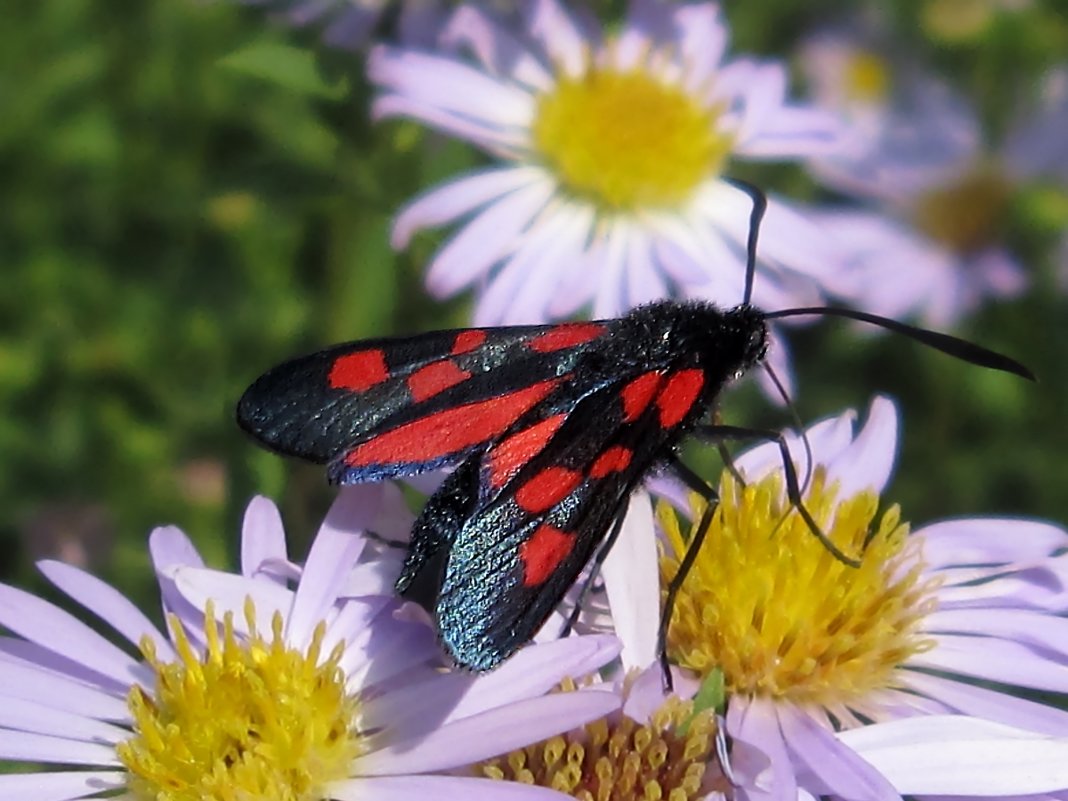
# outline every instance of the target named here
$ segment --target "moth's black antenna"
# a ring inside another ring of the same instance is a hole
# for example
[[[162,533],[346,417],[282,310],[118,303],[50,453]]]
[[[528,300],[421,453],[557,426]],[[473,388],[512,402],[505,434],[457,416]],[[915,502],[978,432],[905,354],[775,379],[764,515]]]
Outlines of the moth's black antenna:
[[[756,254],[760,225],[767,208],[767,197],[759,187],[740,179],[727,179],[730,183],[750,197],[752,204],[746,248],[746,268],[743,304],[748,306],[751,302],[755,274]]]
[[[765,361],[760,364],[769,377],[790,413],[797,431],[800,435],[806,458],[805,476],[801,488],[802,494],[808,490],[814,467],[814,457],[804,424],[797,409],[782,383],[769,364]]]
[[[842,317],[868,323],[906,336],[927,346],[961,360],[978,366],[1013,374],[1032,381],[1037,380],[1033,373],[1026,367],[1012,358],[985,348],[976,344],[950,335],[921,328],[877,315],[852,309],[829,307],[805,307],[764,313],[765,319],[777,319],[796,316],[817,315]]]

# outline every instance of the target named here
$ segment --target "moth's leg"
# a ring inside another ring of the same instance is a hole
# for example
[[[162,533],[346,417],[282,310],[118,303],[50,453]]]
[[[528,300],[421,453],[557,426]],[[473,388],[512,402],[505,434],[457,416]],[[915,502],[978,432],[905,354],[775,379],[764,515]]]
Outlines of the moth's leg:
[[[589,572],[583,583],[573,608],[561,632],[562,637],[569,635],[581,613],[582,607],[598,576],[605,560],[619,536],[628,510],[628,504],[624,502],[616,516],[608,536],[598,549],[590,565]]]
[[[665,691],[669,692],[673,687],[667,653],[667,636],[677,596],[693,565],[710,526],[719,500],[717,491],[676,456],[672,456],[669,464],[671,469],[689,489],[702,497],[706,502],[705,510],[691,540],[688,544],[677,571],[668,584],[658,630],[657,641],[657,655],[662,671],[662,680]]]
[[[803,503],[801,489],[796,471],[784,435],[780,432],[768,430],[722,425],[703,427],[699,433],[703,436],[722,440],[755,439],[775,443],[780,450],[785,478],[787,496],[791,504],[802,518],[810,530],[835,558],[852,567],[858,567],[860,563],[859,559],[847,555],[836,546],[821,529]]]

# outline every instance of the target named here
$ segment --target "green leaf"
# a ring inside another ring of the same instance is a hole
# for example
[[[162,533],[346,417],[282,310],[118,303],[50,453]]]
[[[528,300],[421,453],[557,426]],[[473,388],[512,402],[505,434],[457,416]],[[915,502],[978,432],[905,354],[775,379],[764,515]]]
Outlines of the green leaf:
[[[349,91],[348,81],[342,77],[332,84],[326,80],[317,66],[315,54],[310,51],[277,42],[255,41],[217,61],[220,66],[279,86],[303,95],[336,101],[346,96]]]
[[[726,700],[726,692],[725,679],[721,668],[714,668],[702,682],[693,700],[694,705],[693,712],[678,728],[678,736],[686,736],[695,717],[706,710],[711,709],[721,714],[725,708]]]

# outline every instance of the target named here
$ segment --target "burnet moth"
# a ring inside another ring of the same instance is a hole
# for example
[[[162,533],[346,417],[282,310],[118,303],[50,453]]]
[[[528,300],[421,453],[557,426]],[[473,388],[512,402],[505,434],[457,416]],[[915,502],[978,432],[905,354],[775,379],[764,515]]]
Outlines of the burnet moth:
[[[745,437],[777,440],[783,452],[787,494],[816,536],[834,550],[804,508],[797,476],[780,434],[711,424],[715,400],[728,383],[764,361],[770,320],[803,315],[836,315],[877,325],[974,364],[1034,379],[1018,362],[963,340],[850,309],[818,307],[764,312],[750,305],[757,233],[766,201],[758,189],[739,183],[754,199],[748,246],[745,303],[725,311],[708,302],[664,300],[637,307],[618,319],[544,325],[450,330],[341,344],[279,365],[254,381],[238,403],[237,420],[242,428],[271,450],[326,465],[330,482],[347,485],[455,467],[428,500],[416,521],[396,589],[403,595],[427,583],[441,638],[456,664],[479,670],[492,669],[532,638],[601,546],[603,554],[618,532],[631,492],[656,468],[674,469],[691,486],[713,500],[714,492],[677,460],[676,449],[688,434],[720,440]],[[691,546],[690,563],[711,520],[711,502]],[[668,610],[688,567],[686,558],[668,592]],[[661,623],[661,660],[667,619]]]

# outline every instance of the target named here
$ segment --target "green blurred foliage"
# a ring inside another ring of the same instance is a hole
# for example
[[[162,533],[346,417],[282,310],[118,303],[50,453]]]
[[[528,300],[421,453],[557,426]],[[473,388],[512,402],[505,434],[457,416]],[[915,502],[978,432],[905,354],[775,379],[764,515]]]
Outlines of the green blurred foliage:
[[[242,508],[254,491],[281,499],[288,523],[306,538],[331,496],[319,470],[285,463],[251,445],[232,422],[233,403],[258,372],[289,355],[339,340],[464,323],[464,304],[435,304],[421,289],[421,268],[442,235],[423,236],[403,255],[390,251],[389,221],[401,203],[425,187],[481,161],[479,154],[406,124],[372,125],[359,54],[314,51],[314,33],[277,29],[254,9],[172,0],[117,5],[77,0],[12,0],[0,34],[0,259],[4,280],[0,308],[0,578],[29,584],[32,558],[58,555],[82,559],[129,593],[149,592],[145,536],[153,525],[176,522],[214,559],[225,560],[236,542]],[[1023,197],[1011,221],[1010,242],[1034,264],[1036,289],[1022,301],[983,312],[960,333],[1024,358],[1043,378],[1036,387],[963,366],[886,336],[860,336],[841,326],[823,325],[800,333],[793,345],[801,374],[799,408],[807,419],[864,404],[876,390],[901,398],[906,437],[894,492],[910,518],[998,512],[1068,519],[1068,494],[1060,489],[1068,429],[1061,418],[1068,393],[1068,317],[1063,296],[1052,290],[1050,247],[1068,218],[1063,194]],[[996,126],[1015,108],[1011,88],[1068,51],[1064,22],[1042,3],[948,37],[933,2],[911,1],[896,10],[901,35],[975,97]],[[728,8],[738,50],[787,54],[797,35],[854,6],[777,0]],[[725,401],[728,420],[781,426],[790,421],[746,386]],[[805,185],[795,169],[758,174],[779,186]]]

